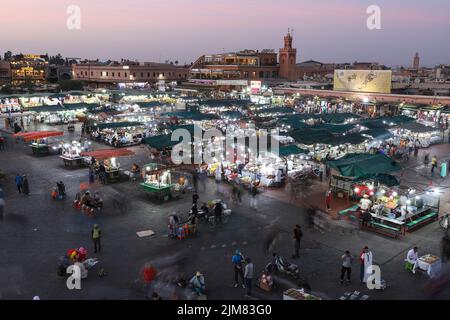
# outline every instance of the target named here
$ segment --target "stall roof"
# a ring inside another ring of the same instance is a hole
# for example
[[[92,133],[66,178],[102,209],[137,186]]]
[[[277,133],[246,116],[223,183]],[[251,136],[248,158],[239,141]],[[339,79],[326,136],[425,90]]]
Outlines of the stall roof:
[[[26,142],[32,141],[33,140],[51,137],[62,136],[64,135],[64,132],[60,131],[41,131],[37,132],[20,132],[13,135],[13,137],[20,138],[21,138]]]
[[[347,120],[354,119],[359,119],[360,117],[361,116],[351,113],[323,113],[325,114],[320,114],[319,116],[324,122],[328,123],[337,124],[346,122]]]
[[[237,106],[246,106],[251,104],[253,103],[249,100],[233,99],[212,99],[208,100],[204,100],[199,102],[200,106],[206,106],[214,108],[226,107]]]
[[[360,177],[354,180],[354,182],[358,182],[362,181],[371,180],[379,183],[388,187],[392,187],[400,185],[400,183],[397,178],[389,174],[381,173],[379,174],[370,174],[363,176]]]
[[[439,130],[440,129],[434,128],[436,127],[427,126],[416,121],[412,121],[412,122],[403,123],[400,127],[402,129],[408,130],[416,133],[420,133],[431,132]]]
[[[301,143],[305,145],[313,145],[319,143],[330,144],[334,137],[329,131],[325,130],[314,130],[307,128],[303,129],[295,130],[289,133],[289,134],[296,142]]]
[[[307,150],[301,148],[296,145],[285,145],[279,147],[279,154],[277,154],[281,157],[286,157],[292,155],[305,154],[309,154],[310,152],[311,151]]]
[[[91,105],[83,104],[65,104],[64,106],[60,105],[48,106],[44,106],[36,107],[26,108],[26,111],[39,112],[60,112],[69,111],[89,109]]]
[[[222,112],[221,115],[223,117],[231,119],[240,119],[244,118],[244,116],[241,112],[237,111],[225,111],[227,112]]]
[[[311,129],[316,130],[326,130],[333,134],[342,134],[348,132],[352,130],[356,127],[356,125],[350,124],[331,124],[325,123],[327,124],[321,124],[311,127]]]
[[[144,124],[141,122],[136,122],[126,121],[124,122],[119,122],[103,123],[99,123],[96,127],[101,130],[105,129],[122,128],[139,126],[143,126]]]
[[[150,102],[138,102],[134,104],[136,104],[141,108],[154,108],[165,105],[167,103],[156,101],[152,101]]]
[[[143,139],[144,143],[155,149],[160,150],[164,149],[165,148],[169,148],[174,146],[180,143],[182,141],[172,141],[172,135],[170,134],[164,134],[166,135],[161,135],[150,137]]]
[[[364,131],[362,131],[361,134],[370,136],[371,137],[374,139],[388,139],[393,137],[392,133],[388,130],[383,128],[373,128],[375,129],[371,129]]]
[[[308,124],[297,118],[284,118],[279,120],[280,124],[283,124],[289,126],[291,130],[292,129],[295,130],[308,128],[310,127]]]
[[[206,114],[198,112],[182,111],[178,112],[171,112],[162,114],[161,116],[166,117],[171,117],[183,119],[193,120],[197,121],[208,120],[220,119],[217,115],[211,114]]]
[[[93,157],[96,159],[106,159],[120,157],[131,156],[135,154],[133,151],[125,148],[120,148],[122,149],[104,149],[87,152],[82,152],[80,155],[84,157]]]
[[[69,108],[83,109],[85,108],[89,110],[100,107],[98,103],[64,103],[64,107],[66,108],[71,107]]]
[[[288,114],[295,113],[295,111],[293,108],[285,107],[277,107],[273,108],[270,108],[259,110],[255,113],[258,115],[265,114],[276,114],[274,113],[283,114]]]
[[[401,170],[401,166],[394,160],[382,154],[374,154],[362,153],[358,154],[355,153],[349,154],[337,160],[327,161],[327,163],[330,167],[339,171],[342,176],[360,178],[369,175],[374,175],[382,173],[388,173]]]

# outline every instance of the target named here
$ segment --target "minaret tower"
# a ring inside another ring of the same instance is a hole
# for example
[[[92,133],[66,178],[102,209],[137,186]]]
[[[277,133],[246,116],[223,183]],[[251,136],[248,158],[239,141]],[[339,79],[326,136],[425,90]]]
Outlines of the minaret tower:
[[[290,28],[288,32],[284,39],[284,48],[279,49],[279,66],[280,64],[279,75],[280,77],[291,81],[296,80],[296,66],[297,50],[292,47],[293,39]]]
[[[416,53],[413,60],[413,68],[417,70],[419,69],[420,65],[420,59],[419,54],[417,51]]]

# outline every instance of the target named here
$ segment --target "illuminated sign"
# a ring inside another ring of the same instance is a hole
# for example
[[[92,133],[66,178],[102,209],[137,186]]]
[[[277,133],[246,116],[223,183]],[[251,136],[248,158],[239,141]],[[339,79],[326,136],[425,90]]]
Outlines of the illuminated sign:
[[[251,91],[251,95],[252,94],[256,95],[261,93],[262,83],[261,81],[251,81],[250,87]]]
[[[337,91],[365,92],[370,93],[391,93],[392,83],[392,70],[335,70],[334,79],[334,90]]]

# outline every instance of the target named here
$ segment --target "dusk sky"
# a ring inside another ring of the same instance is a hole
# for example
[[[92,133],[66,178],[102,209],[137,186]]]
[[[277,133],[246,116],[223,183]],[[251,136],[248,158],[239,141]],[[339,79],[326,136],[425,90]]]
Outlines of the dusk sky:
[[[0,50],[2,54],[9,49],[14,53],[48,53],[52,55],[59,53],[69,57],[111,59],[129,58],[144,61],[162,62],[166,59],[188,63],[194,61],[202,54],[226,52],[244,49],[279,49],[283,44],[283,37],[289,27],[294,28],[294,45],[298,50],[298,62],[311,59],[326,62],[375,61],[391,66],[410,65],[415,52],[419,51],[423,65],[430,66],[440,63],[450,64],[450,42],[448,38],[450,31],[450,0],[313,0],[122,0],[16,0],[12,1],[2,1],[0,25]],[[381,30],[370,30],[366,27],[367,7],[374,4],[381,7]],[[68,16],[66,12],[68,5],[78,5],[81,9],[81,30],[70,30],[65,26]]]

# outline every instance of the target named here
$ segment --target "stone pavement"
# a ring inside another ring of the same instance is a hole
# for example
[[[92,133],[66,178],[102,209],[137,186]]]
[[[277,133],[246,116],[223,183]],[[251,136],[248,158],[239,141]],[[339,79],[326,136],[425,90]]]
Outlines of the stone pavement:
[[[276,251],[289,261],[292,253],[291,231],[294,225],[299,223],[304,226],[304,238],[301,245],[301,258],[295,261],[299,265],[301,276],[306,278],[315,292],[328,299],[337,299],[346,292],[357,290],[373,299],[425,299],[430,297],[424,287],[429,282],[426,275],[413,275],[405,270],[403,261],[408,250],[418,244],[421,253],[440,254],[439,243],[443,233],[437,223],[433,223],[399,240],[392,239],[357,229],[342,221],[327,220],[322,231],[307,228],[301,203],[289,203],[280,191],[269,191],[259,196],[258,210],[250,209],[248,193],[244,195],[242,204],[232,206],[233,212],[228,224],[215,227],[200,226],[198,234],[183,240],[167,239],[168,214],[176,210],[186,214],[191,202],[191,194],[186,194],[181,199],[161,204],[149,201],[136,183],[126,181],[99,187],[105,198],[105,210],[91,218],[72,208],[72,199],[80,184],[88,180],[88,169],[66,170],[58,156],[33,157],[29,147],[9,141],[9,149],[0,153],[0,169],[9,176],[5,184],[6,200],[5,217],[0,223],[0,299],[30,299],[37,294],[43,299],[144,299],[144,290],[139,271],[147,262],[156,265],[160,271],[156,285],[163,298],[168,298],[173,289],[165,283],[180,273],[189,278],[198,270],[205,274],[208,299],[244,299],[243,289],[233,287],[233,274],[230,260],[235,250],[240,249],[244,255],[252,258],[255,265],[255,274],[259,275],[270,260],[271,252]],[[340,257],[346,249],[357,255],[366,244],[373,250],[375,263],[381,266],[382,274],[388,285],[385,291],[371,291],[358,283],[359,266],[356,258],[353,270],[353,284],[344,287],[339,283]],[[71,291],[66,288],[65,279],[56,276],[57,259],[69,249],[81,246],[87,247],[90,257],[98,257],[101,261],[82,282],[82,291]],[[449,181],[430,176],[419,164],[411,162],[411,167],[405,170],[401,181],[415,181],[417,185],[426,185],[430,180],[444,187],[449,185]],[[285,277],[278,277],[278,286],[271,294],[254,287],[254,298],[259,299],[282,299],[283,290],[295,286],[297,282]],[[217,193],[215,183],[208,181],[206,190],[200,193],[200,201],[227,197],[229,190],[222,184]],[[18,194],[14,186],[15,172],[26,173],[30,180],[31,194],[27,197]],[[133,161],[142,166],[150,161],[146,148],[134,147],[136,157],[119,159],[123,167],[129,167]],[[99,223],[103,233],[101,254],[94,254],[89,234],[94,223]],[[69,198],[63,201],[50,200],[50,190],[58,180],[64,180]],[[430,148],[440,159],[450,155],[449,145],[441,145]],[[112,200],[120,196],[129,199],[126,209],[121,211],[113,207]],[[153,238],[138,238],[135,232],[150,229],[157,233]],[[448,212],[448,188],[440,204]],[[434,298],[450,298],[450,292],[447,288]],[[78,139],[78,133],[67,133],[67,140]],[[97,271],[104,268],[108,276],[98,278]],[[187,297],[189,292],[179,292],[180,297]],[[94,144],[95,148],[106,147]]]

